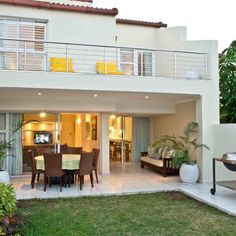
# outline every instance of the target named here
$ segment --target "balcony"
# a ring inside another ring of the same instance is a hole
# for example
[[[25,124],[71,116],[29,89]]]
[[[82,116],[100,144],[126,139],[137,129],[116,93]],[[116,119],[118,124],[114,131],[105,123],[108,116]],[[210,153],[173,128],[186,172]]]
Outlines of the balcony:
[[[127,76],[137,76],[158,77],[174,79],[208,79],[207,70],[207,54],[194,52],[162,50],[107,46],[93,45],[66,43],[8,39],[7,39],[0,39],[0,71],[39,71],[55,73],[69,73],[92,74]]]

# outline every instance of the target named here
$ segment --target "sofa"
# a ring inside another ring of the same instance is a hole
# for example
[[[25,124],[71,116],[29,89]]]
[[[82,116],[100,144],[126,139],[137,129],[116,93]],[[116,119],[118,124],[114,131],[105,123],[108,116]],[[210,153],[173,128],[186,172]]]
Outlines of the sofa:
[[[154,157],[150,157],[148,154],[148,152],[141,152],[141,156],[140,158],[141,164],[141,168],[145,168],[143,167],[146,166],[153,169],[157,171],[163,175],[163,177],[165,177],[169,175],[178,175],[179,173],[179,169],[177,168],[173,168],[172,163],[172,158],[167,156],[165,153],[165,155],[158,158]]]

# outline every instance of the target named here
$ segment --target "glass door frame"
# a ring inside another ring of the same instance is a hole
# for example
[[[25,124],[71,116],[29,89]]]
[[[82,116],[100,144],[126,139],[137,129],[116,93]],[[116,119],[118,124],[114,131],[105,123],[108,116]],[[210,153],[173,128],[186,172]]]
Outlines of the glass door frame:
[[[132,118],[131,116],[117,115],[116,116],[116,120],[119,116],[121,120],[121,123],[119,129],[121,130],[120,139],[121,145],[121,149],[120,156],[121,154],[121,159],[119,163],[124,164],[129,162],[125,161],[127,159],[126,155],[125,144],[126,139],[125,138],[125,128],[126,130],[125,123],[125,118],[129,118],[133,119]],[[132,139],[131,137],[131,141],[132,143]],[[111,138],[108,139],[111,140]],[[132,156],[132,151],[131,154]],[[113,154],[114,156],[114,153]],[[132,161],[132,158],[131,159]]]

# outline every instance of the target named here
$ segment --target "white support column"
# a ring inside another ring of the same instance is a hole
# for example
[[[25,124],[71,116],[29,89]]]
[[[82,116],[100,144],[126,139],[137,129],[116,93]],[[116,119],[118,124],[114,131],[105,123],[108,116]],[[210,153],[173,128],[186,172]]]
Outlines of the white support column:
[[[200,182],[211,182],[212,180],[212,160],[214,151],[213,148],[213,124],[219,124],[219,104],[216,95],[212,94],[212,96],[201,96],[196,103],[196,119],[199,124],[199,142],[207,145],[210,149],[210,150],[205,149],[207,148],[199,148],[197,154],[198,158],[197,162],[199,166],[200,170]]]
[[[109,114],[105,113],[101,113],[101,136],[100,149],[101,151],[100,158],[101,156],[100,167],[102,175],[109,175],[110,173],[110,168],[109,149]]]
[[[208,65],[207,63],[208,73],[207,71],[209,82],[207,82],[206,80],[206,87],[208,83],[210,83],[210,87],[202,93],[200,98],[196,102],[196,119],[199,124],[199,142],[207,145],[211,150],[207,150],[206,148],[198,149],[198,162],[200,169],[200,182],[212,182],[212,161],[214,150],[213,151],[214,146],[213,145],[214,141],[213,130],[213,125],[219,124],[219,90],[218,57],[218,51],[217,42],[213,41],[209,41],[208,48],[204,49],[208,56]]]

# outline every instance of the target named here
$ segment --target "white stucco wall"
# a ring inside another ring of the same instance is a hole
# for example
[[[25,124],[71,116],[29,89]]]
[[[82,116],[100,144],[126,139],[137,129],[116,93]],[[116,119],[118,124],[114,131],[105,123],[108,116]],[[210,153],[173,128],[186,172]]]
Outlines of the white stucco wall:
[[[150,118],[151,135],[150,139],[152,143],[159,139],[163,135],[167,134],[172,135],[181,135],[183,134],[183,130],[187,123],[191,122],[196,120],[196,105],[194,101],[190,102],[178,104],[175,105],[175,113],[173,114],[166,114],[155,116]]]
[[[0,4],[0,16],[13,17],[17,17],[21,16],[23,18],[36,19],[46,21],[48,22],[47,30],[48,34],[47,37],[47,41],[65,42],[72,43],[76,43],[110,45],[114,45],[115,41],[115,28],[116,24],[114,16],[109,16],[92,14],[75,12],[69,11],[61,11],[46,9],[41,9],[35,8],[14,6],[10,5],[6,5]]]
[[[117,24],[116,29],[117,42],[117,46],[131,47],[144,48],[156,48],[156,44],[157,40],[156,35],[157,29],[153,27],[149,27],[124,24]]]
[[[210,156],[206,166],[208,172],[210,177],[208,181],[212,181],[212,158],[214,157],[218,158],[222,157],[223,154],[229,152],[236,152],[236,143],[235,145],[236,137],[236,124],[222,124],[218,125],[212,125],[213,145],[212,147],[213,151],[212,156]],[[236,172],[229,171],[228,169],[224,167],[223,163],[219,162],[216,162],[216,181],[220,181],[235,180],[236,178]]]
[[[187,39],[187,31],[186,27],[179,26],[177,27],[161,28],[156,31],[156,45],[157,49],[170,50],[180,50],[181,48],[181,43]]]
[[[181,48],[181,42],[186,40],[186,27],[180,27],[160,28],[141,26],[137,25],[121,24],[118,23],[116,28],[117,42],[117,46],[122,46],[142,48],[157,49],[166,49],[177,50]]]

